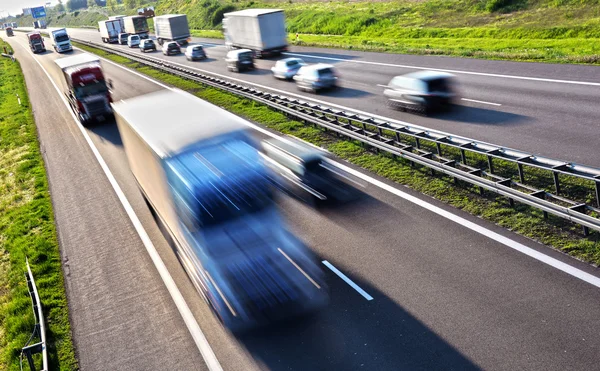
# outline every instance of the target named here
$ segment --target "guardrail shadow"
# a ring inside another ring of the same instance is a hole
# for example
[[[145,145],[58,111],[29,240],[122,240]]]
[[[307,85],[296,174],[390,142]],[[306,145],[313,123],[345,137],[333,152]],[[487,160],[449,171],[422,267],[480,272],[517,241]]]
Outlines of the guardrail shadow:
[[[291,320],[241,335],[237,338],[256,360],[270,370],[404,370],[439,370],[446,369],[469,370],[479,370],[480,368],[454,347],[409,313],[400,305],[368,282],[351,275],[347,276],[375,299],[369,302],[324,266],[327,273],[327,278],[331,291],[331,302],[328,308],[315,315]],[[337,262],[331,261],[340,271],[349,272]]]
[[[523,115],[491,109],[461,105],[454,105],[451,110],[430,115],[433,118],[449,121],[457,121],[471,124],[490,125],[520,125],[527,124],[529,117]]]

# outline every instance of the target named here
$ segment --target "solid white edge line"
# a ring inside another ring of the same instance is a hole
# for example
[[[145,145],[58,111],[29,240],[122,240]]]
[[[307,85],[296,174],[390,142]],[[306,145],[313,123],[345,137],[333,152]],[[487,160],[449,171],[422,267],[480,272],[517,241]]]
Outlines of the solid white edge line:
[[[374,298],[367,293],[349,278],[347,276],[326,260],[323,260],[322,263],[326,266],[332,271],[339,277],[366,299],[368,301],[374,300],[372,299]]]
[[[535,250],[504,236],[476,224],[427,202],[362,173],[340,163],[332,160],[327,160],[334,165],[354,175],[363,180],[406,200],[424,208],[454,222],[504,245],[511,248],[562,271],[572,276],[580,279],[599,288],[600,288],[600,278],[594,276]],[[273,138],[282,139],[286,138],[276,135],[265,129],[247,121],[247,125],[260,132]],[[115,64],[121,68],[128,70],[128,68]],[[154,81],[148,77],[141,75],[148,80]]]
[[[33,54],[33,58],[44,72],[60,96],[67,109],[70,113],[96,158],[99,164],[104,172],[131,221],[134,227],[152,260],[158,272],[173,300],[210,371],[222,371],[222,368],[212,349],[190,309],[165,265],[139,219],[106,163],[95,146],[86,130],[81,124],[71,109],[62,92],[53,80],[50,75]],[[26,52],[28,51],[21,43],[17,42]]]
[[[465,98],[461,98],[461,100],[471,102],[477,103],[490,105],[497,106],[502,106],[502,104],[490,102],[483,101],[471,99]]]
[[[347,59],[321,56],[314,56],[307,54],[289,52],[285,52],[284,55],[288,55],[308,58],[317,59],[329,60],[361,64],[366,64],[393,67],[412,69],[438,71],[451,73],[471,75],[493,77],[513,79],[544,82],[568,84],[594,86],[600,86],[600,83],[594,82],[578,81],[530,77],[524,76],[508,75],[488,73],[438,68],[396,64]]]

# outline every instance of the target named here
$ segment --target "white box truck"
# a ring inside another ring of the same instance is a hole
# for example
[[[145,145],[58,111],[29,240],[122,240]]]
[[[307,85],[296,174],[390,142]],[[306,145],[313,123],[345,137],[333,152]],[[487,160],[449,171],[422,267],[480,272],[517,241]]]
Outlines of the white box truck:
[[[298,314],[317,310],[327,304],[329,298],[322,271],[307,247],[286,229],[272,195],[273,187],[251,131],[243,119],[183,91],[166,89],[113,104],[117,124],[132,172],[145,199],[174,248],[183,267],[198,291],[202,294],[224,325],[234,332]]]
[[[98,22],[100,34],[103,42],[106,43],[115,43],[119,41],[119,34],[123,32],[121,20],[117,19],[115,20],[107,20]]]
[[[154,28],[158,44],[163,45],[164,42],[173,41],[177,41],[180,45],[184,45],[188,43],[190,39],[190,32],[187,17],[185,14],[171,14],[154,17]]]
[[[136,34],[142,39],[147,39],[149,36],[149,30],[147,20],[144,16],[129,16],[122,19],[123,21],[125,32],[131,35]]]
[[[119,20],[121,23],[121,28],[123,31],[121,32],[125,32],[124,29],[125,29],[124,24],[124,17],[125,19],[126,15],[117,15],[115,16],[109,16],[108,20]]]
[[[237,49],[241,48],[253,50],[256,58],[268,55],[276,55],[287,50],[288,46],[284,12],[279,9],[248,9],[240,11],[232,12],[224,14],[223,25],[224,34],[227,47]]]
[[[55,51],[59,53],[65,52],[73,50],[70,40],[70,38],[65,27],[61,29],[53,30],[50,34],[52,42],[52,45]]]

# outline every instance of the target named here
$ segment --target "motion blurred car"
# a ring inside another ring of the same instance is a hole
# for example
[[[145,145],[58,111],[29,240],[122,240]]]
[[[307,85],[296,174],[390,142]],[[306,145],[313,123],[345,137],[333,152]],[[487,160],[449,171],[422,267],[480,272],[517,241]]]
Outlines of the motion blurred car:
[[[422,71],[394,77],[389,83],[384,91],[384,95],[388,100],[388,104],[394,108],[411,110],[426,114],[433,111],[451,107],[456,95],[453,88],[454,82],[453,83],[454,75],[447,73],[435,71]]]
[[[206,59],[207,58],[206,54],[202,45],[195,45],[191,46],[188,46],[185,53],[186,59],[191,61],[198,60]]]
[[[319,206],[323,203],[333,201],[344,202],[352,200],[358,196],[357,186],[364,187],[361,183],[349,174],[327,162],[323,151],[290,137],[286,138],[266,140],[261,142],[266,164],[272,172],[273,179],[278,188],[290,195],[313,206]]]
[[[303,66],[293,78],[296,82],[297,85],[300,90],[309,91],[316,93],[322,90],[334,88],[337,86],[338,75],[334,67],[328,64],[314,64],[316,65]]]
[[[146,52],[152,50],[152,51],[156,51],[156,45],[152,39],[144,39],[146,40],[141,40],[139,47],[142,52]]]
[[[280,79],[290,80],[297,74],[301,67],[306,65],[302,59],[298,58],[286,58],[276,62],[275,66],[271,68],[274,77]]]
[[[128,33],[120,33],[118,37],[118,43],[121,45],[126,45],[128,43],[128,39],[129,35]]]
[[[246,49],[238,49],[236,50],[232,50],[228,52],[225,58],[227,65],[228,70],[238,72],[255,68],[253,54],[252,50]]]
[[[139,47],[140,43],[141,40],[139,35],[129,35],[128,37],[127,44],[130,48]]]
[[[181,49],[178,43],[174,41],[173,42],[169,42],[163,45],[162,51],[164,55],[176,55],[181,53]]]

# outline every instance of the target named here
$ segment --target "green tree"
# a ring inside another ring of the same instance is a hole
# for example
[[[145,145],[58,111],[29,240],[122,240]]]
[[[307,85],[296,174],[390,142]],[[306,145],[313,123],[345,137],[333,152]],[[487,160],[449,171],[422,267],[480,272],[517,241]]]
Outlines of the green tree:
[[[124,0],[125,7],[128,9],[137,9],[138,4],[138,0]]]
[[[59,13],[61,13],[65,11],[65,7],[62,0],[58,0],[58,4],[55,6],[55,10]]]
[[[87,0],[87,7],[90,8],[96,6],[96,4],[95,0]]]
[[[106,7],[107,7],[112,11],[114,12],[116,9],[117,4],[116,0],[107,0],[106,3]]]

